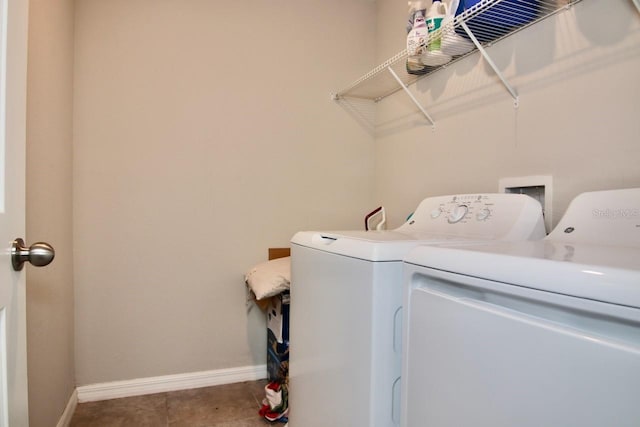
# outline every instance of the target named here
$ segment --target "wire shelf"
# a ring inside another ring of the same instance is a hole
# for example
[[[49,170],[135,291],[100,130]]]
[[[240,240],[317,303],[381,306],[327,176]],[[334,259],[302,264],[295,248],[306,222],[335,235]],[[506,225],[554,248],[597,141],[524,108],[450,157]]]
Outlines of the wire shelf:
[[[437,55],[444,53],[452,59],[443,65],[426,67],[419,71],[408,71],[407,62],[408,57],[406,48],[335,94],[333,99],[348,98],[357,98],[378,101],[402,89],[400,82],[406,87],[420,79],[478,50],[472,39],[475,38],[481,47],[486,47],[514,33],[573,5],[582,0],[480,0],[479,2],[453,19],[443,23],[440,29],[429,34],[423,45],[419,47],[423,57],[433,55],[437,61]],[[429,51],[434,42],[440,44],[440,52]]]

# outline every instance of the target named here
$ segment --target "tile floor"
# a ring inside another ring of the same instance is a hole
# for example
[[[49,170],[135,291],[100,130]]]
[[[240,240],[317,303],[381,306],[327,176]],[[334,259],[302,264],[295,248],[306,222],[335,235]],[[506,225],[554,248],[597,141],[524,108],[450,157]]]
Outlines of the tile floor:
[[[285,426],[281,423],[269,423],[257,414],[264,395],[265,380],[218,386],[194,389],[94,402],[79,403],[70,424],[71,427],[219,427],[246,427]]]

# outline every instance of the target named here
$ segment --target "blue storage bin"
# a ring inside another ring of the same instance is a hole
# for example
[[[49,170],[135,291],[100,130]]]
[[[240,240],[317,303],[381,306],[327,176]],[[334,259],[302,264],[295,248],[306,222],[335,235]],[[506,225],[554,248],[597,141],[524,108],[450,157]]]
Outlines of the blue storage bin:
[[[470,29],[481,43],[489,42],[503,36],[519,27],[529,23],[537,18],[540,13],[540,0],[503,0],[502,2],[465,21]],[[461,0],[461,4],[467,11],[482,0]],[[468,37],[463,28],[457,28],[456,31],[463,36]],[[457,13],[463,12],[459,6]]]

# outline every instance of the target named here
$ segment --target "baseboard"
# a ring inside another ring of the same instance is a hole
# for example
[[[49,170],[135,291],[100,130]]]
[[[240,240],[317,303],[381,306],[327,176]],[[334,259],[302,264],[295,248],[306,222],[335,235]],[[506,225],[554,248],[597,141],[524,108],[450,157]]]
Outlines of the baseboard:
[[[79,403],[149,394],[180,390],[226,384],[263,379],[267,377],[266,365],[258,365],[226,369],[144,378],[88,385],[77,387],[77,399]]]
[[[58,422],[56,427],[68,427],[70,424],[73,415],[77,406],[78,400],[78,395],[75,389],[70,397],[65,409]]]

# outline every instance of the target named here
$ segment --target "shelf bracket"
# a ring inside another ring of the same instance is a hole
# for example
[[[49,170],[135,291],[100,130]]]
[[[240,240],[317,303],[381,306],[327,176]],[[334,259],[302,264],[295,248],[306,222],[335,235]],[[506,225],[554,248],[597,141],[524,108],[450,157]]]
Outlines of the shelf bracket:
[[[413,102],[420,110],[423,114],[429,121],[432,125],[435,130],[435,123],[431,116],[428,113],[422,106],[398,76],[390,66],[386,68],[392,75],[398,83],[402,89],[403,89]]]
[[[517,108],[519,103],[519,98],[516,92],[506,79],[483,47],[472,32],[464,21],[460,21],[461,26],[468,35],[482,56],[492,68],[514,100],[514,107]],[[636,1],[640,1],[640,0],[633,0]]]

